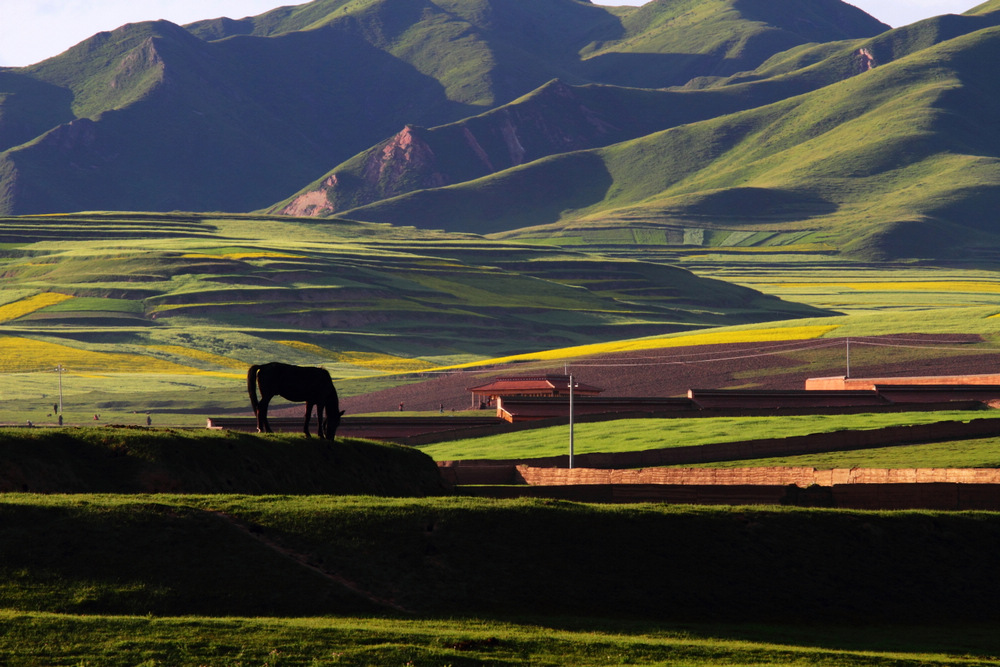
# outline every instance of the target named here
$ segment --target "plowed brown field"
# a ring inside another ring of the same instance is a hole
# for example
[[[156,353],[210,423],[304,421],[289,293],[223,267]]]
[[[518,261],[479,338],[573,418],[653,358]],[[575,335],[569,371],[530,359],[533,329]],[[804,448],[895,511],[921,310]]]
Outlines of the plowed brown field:
[[[666,397],[686,395],[687,389],[803,389],[807,377],[845,376],[847,361],[846,339],[821,339],[817,340],[680,347],[587,357],[579,360],[567,360],[567,367],[580,381],[603,388],[605,396],[633,396]],[[976,374],[1000,371],[1000,353],[983,346],[979,335],[909,335],[850,338],[851,377],[881,377],[921,375]],[[349,414],[396,411],[401,402],[406,410],[466,410],[473,404],[468,388],[485,383],[500,375],[564,373],[564,363],[544,362],[427,376],[426,381],[343,399],[342,406]],[[290,414],[298,414],[302,407],[294,407]]]

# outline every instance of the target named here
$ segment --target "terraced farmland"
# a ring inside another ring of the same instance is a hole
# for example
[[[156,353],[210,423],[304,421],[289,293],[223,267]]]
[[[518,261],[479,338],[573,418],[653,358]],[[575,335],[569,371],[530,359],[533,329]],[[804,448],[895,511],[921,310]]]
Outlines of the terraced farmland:
[[[51,412],[56,365],[65,367],[64,399],[81,414],[159,410],[190,412],[246,409],[240,373],[247,365],[271,359],[326,366],[338,379],[406,372],[513,353],[715,326],[820,315],[825,311],[785,302],[661,264],[596,256],[556,249],[486,240],[480,237],[348,221],[188,214],[137,214],[92,213],[0,218],[0,265],[5,279],[0,290],[0,368],[14,376],[6,408],[25,419],[43,421]]]

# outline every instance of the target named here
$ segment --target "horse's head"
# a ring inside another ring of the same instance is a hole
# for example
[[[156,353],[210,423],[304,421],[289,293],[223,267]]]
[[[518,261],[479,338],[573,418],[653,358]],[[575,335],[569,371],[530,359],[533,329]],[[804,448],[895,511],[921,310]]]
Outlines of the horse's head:
[[[341,418],[345,411],[339,409],[335,401],[330,405],[328,405],[326,412],[325,434],[326,439],[333,441],[335,438],[336,431],[340,424]]]

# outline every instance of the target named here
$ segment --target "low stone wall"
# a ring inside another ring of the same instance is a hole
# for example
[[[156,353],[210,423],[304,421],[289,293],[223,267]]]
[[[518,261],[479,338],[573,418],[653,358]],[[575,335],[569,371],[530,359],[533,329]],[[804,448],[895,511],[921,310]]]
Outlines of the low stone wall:
[[[875,390],[877,385],[912,386],[923,386],[946,385],[960,386],[975,385],[991,385],[1000,386],[1000,374],[977,374],[975,375],[915,376],[903,377],[854,377],[836,376],[813,378],[807,378],[805,382],[805,389],[809,391],[868,390]]]
[[[964,484],[1000,484],[1000,469],[844,469],[822,470],[805,467],[705,468],[660,468],[629,470],[572,468],[540,468],[523,465],[517,465],[515,478],[518,482],[538,486],[565,485],[638,484],[691,485],[746,485],[781,486],[794,485],[804,488],[814,485],[829,486],[848,484],[920,484],[941,483]]]

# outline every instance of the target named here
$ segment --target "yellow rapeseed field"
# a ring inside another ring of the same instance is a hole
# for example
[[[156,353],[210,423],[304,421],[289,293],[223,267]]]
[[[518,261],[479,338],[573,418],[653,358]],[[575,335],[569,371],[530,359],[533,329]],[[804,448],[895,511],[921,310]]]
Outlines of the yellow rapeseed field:
[[[99,352],[72,347],[65,345],[16,336],[1,336],[0,341],[0,373],[20,373],[50,371],[60,364],[72,372],[109,373],[146,373],[192,375],[229,375],[199,369],[136,354]]]
[[[405,372],[423,370],[433,366],[429,363],[419,360],[378,353],[358,352],[337,353],[336,360],[340,362],[364,368],[388,373],[399,372]]]
[[[46,307],[74,298],[73,296],[64,294],[50,292],[46,292],[0,306],[0,323],[14,320]]]
[[[181,256],[185,258],[219,258],[236,260],[251,259],[277,259],[290,258],[301,259],[305,256],[269,251],[249,251],[247,252],[237,252],[221,254],[193,253],[186,253]]]
[[[175,345],[149,345],[149,349],[155,350],[186,357],[228,368],[243,370],[247,369],[250,365],[241,361],[233,359],[220,355]]]
[[[335,353],[320,346],[315,344],[297,341],[287,340],[283,341],[277,341],[281,344],[315,356],[331,360],[335,359]]]
[[[875,282],[801,282],[781,281],[783,282],[759,283],[761,285],[779,286],[785,288],[814,288],[818,287],[831,288],[863,292],[882,291],[907,292],[952,292],[975,293],[1000,293],[1000,283],[984,281],[897,281]]]
[[[336,362],[387,373],[416,371],[430,368],[432,364],[419,360],[379,353],[348,351],[343,352],[333,351],[314,344],[296,341],[279,341],[280,343],[307,353]]]

